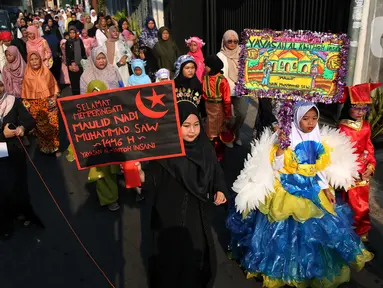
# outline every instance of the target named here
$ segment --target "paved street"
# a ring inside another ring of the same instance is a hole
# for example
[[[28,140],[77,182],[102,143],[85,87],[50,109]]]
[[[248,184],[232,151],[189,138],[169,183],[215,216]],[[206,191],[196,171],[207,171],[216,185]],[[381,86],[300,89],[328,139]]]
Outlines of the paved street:
[[[134,193],[123,188],[122,178],[120,181],[121,211],[111,212],[99,206],[94,185],[87,185],[87,171],[77,171],[75,163],[70,163],[63,157],[57,159],[53,156],[45,156],[37,151],[33,142],[29,150],[32,158],[62,210],[94,258],[115,285],[120,288],[147,288],[144,262],[146,251],[140,239],[146,239],[143,224],[147,223],[145,205],[135,203]],[[30,164],[29,175],[30,191],[34,207],[47,227],[43,232],[33,228],[27,229],[18,227],[12,240],[0,244],[0,288],[11,288],[37,287],[42,288],[102,288],[111,287],[85,252],[68,227],[31,165]],[[362,272],[354,275],[351,283],[342,287],[354,287],[379,288],[383,287],[383,244],[383,195],[379,187],[383,187],[383,143],[378,143],[380,147],[376,157],[379,161],[372,191],[372,209],[374,228],[371,233],[371,244],[376,255],[375,260]],[[213,232],[215,237],[218,260],[218,272],[215,288],[242,287],[261,287],[261,283],[254,280],[246,280],[240,268],[225,256],[228,234],[224,227],[225,213],[224,208],[216,208],[214,212]],[[243,161],[248,151],[247,147],[236,147],[227,152],[227,156],[223,164],[228,185],[231,185],[242,167]],[[243,132],[242,141],[248,143],[251,135],[250,127],[254,124],[255,112],[253,101]],[[61,146],[66,147],[68,143],[64,140]]]

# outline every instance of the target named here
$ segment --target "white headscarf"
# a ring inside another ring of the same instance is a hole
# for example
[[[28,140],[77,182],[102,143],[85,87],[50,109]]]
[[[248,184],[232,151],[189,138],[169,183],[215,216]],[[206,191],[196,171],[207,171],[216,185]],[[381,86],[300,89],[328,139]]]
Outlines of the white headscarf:
[[[94,10],[93,8],[90,12],[91,22],[93,24],[96,22],[97,18],[97,14],[96,12],[96,16],[92,16],[92,13],[97,11]]]
[[[301,120],[308,111],[313,108],[316,109],[318,116],[318,120],[320,114],[318,109],[314,103],[310,102],[305,102],[301,101],[294,105],[294,121],[292,124],[292,130],[290,135],[291,145],[291,149],[295,149],[298,144],[305,141],[311,141],[320,142],[321,138],[320,132],[319,125],[318,122],[316,126],[311,132],[307,133],[303,132],[299,124]]]
[[[160,69],[155,73],[156,79],[157,84],[159,82],[160,82],[161,79],[165,79],[170,80],[170,73],[168,69],[164,68],[163,68],[161,69]]]

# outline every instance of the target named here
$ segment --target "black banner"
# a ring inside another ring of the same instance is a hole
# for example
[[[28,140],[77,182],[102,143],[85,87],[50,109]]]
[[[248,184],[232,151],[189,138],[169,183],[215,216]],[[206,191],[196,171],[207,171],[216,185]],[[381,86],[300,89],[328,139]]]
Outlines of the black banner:
[[[90,167],[121,163],[133,160],[142,161],[181,156],[185,155],[177,107],[173,81],[117,89],[58,99],[58,103],[70,141],[73,146],[78,169],[82,170]]]

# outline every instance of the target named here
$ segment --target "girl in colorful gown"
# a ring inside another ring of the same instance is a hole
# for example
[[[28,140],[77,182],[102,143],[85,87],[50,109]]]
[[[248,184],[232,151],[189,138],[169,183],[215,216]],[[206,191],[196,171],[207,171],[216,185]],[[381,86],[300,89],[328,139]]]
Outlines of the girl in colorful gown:
[[[382,85],[382,83],[368,83],[346,88],[344,96],[345,104],[342,110],[339,125],[339,129],[351,138],[351,142],[355,143],[355,152],[358,156],[359,172],[355,185],[348,187],[347,191],[344,195],[347,202],[351,207],[354,213],[354,222],[355,232],[361,237],[364,242],[368,241],[368,233],[371,227],[369,215],[369,180],[375,170],[376,162],[374,155],[374,148],[370,138],[371,136],[371,126],[367,120],[363,120],[368,109],[368,105],[372,103],[370,92],[374,89]]]
[[[354,178],[357,174],[356,156],[348,137],[333,129],[325,127],[320,131],[318,126],[319,110],[312,102],[298,102],[294,107],[294,119],[289,137],[290,146],[285,150],[276,142],[286,141],[287,137],[280,133],[279,137],[268,130],[253,144],[251,154],[245,163],[245,167],[233,185],[233,189],[237,194],[235,202],[237,212],[230,213],[226,223],[232,234],[233,257],[239,259],[242,266],[248,273],[248,277],[262,275],[264,287],[283,287],[287,285],[295,287],[337,287],[350,279],[350,266],[360,271],[365,263],[372,259],[373,255],[365,249],[359,236],[354,233],[351,221],[351,211],[347,205],[335,205],[335,198],[331,187],[346,187],[354,182]]]

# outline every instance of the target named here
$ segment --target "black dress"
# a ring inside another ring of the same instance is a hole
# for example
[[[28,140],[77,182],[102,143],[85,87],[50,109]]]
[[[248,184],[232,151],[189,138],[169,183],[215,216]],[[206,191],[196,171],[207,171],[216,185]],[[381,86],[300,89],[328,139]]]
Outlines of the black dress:
[[[83,69],[79,60],[80,59],[87,59],[87,58],[84,45],[81,39],[70,39],[65,43],[66,55],[66,61],[68,68],[68,72],[71,84],[72,91],[72,95],[76,95],[80,94],[80,79],[83,72]],[[69,67],[74,61],[78,66],[80,68],[78,72],[74,72],[69,70]],[[75,47],[76,45],[80,45],[80,47],[81,55],[75,55]]]
[[[0,158],[0,181],[1,185],[0,194],[0,235],[11,232],[13,219],[18,215],[24,215],[29,220],[42,225],[40,221],[36,216],[30,203],[28,190],[27,165],[25,153],[19,141],[16,137],[10,138],[5,138],[3,130],[7,123],[10,129],[16,129],[17,126],[24,126],[26,135],[35,125],[35,119],[29,114],[20,100],[16,99],[13,107],[4,118],[2,126],[0,128],[0,142],[6,142],[9,156],[4,158]]]
[[[226,192],[226,187],[222,170],[218,162],[214,163],[214,167],[209,176],[209,184],[206,188],[206,200],[202,199],[191,193],[161,164],[162,160],[150,162],[145,172],[145,181],[143,189],[148,204],[151,208],[151,226],[154,242],[153,253],[149,260],[149,275],[151,288],[198,288],[213,287],[216,270],[216,260],[214,244],[211,231],[209,212],[214,206],[214,195],[217,191]]]

